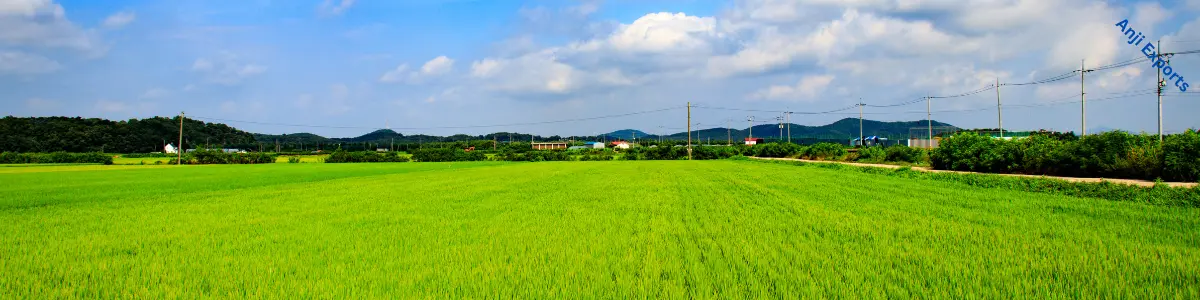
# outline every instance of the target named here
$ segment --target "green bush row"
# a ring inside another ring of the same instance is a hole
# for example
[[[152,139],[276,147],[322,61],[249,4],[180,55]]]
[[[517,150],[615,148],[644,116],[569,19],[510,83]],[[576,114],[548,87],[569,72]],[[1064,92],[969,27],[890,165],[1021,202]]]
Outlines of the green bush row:
[[[486,154],[476,151],[465,151],[461,149],[449,148],[428,148],[424,149],[420,149],[413,152],[412,159],[421,162],[444,162],[467,161],[483,161],[488,160]]]
[[[121,157],[126,158],[167,158],[176,157],[176,154],[162,153],[132,153],[128,154],[121,155]]]
[[[531,162],[554,161],[571,161],[572,157],[566,151],[544,150],[533,150],[522,153],[514,152],[510,151],[506,151],[494,157],[496,160],[507,161],[522,161]]]
[[[43,153],[26,153],[4,152],[0,154],[0,164],[64,164],[87,163],[95,163],[109,165],[113,164],[113,157],[102,153],[71,153],[65,152]]]
[[[410,158],[403,156],[396,152],[373,152],[367,151],[353,152],[349,152],[341,150],[337,150],[325,159],[325,163],[369,163],[392,162],[410,162]],[[295,164],[300,162],[299,157],[295,157]],[[289,163],[292,163],[292,158],[289,158]]]
[[[258,164],[275,163],[277,155],[259,152],[249,153],[227,153],[217,150],[199,150],[182,154],[182,164]],[[179,163],[180,158],[174,158],[168,163],[173,164]]]
[[[843,170],[851,170],[867,173],[895,177],[943,182],[954,182],[976,187],[1034,192],[1077,197],[1086,197],[1110,200],[1146,203],[1155,205],[1200,207],[1200,186],[1190,188],[1170,187],[1165,184],[1160,184],[1148,188],[1139,186],[1116,184],[1109,182],[1090,183],[1086,182],[1071,182],[1048,178],[1012,177],[987,174],[953,173],[939,172],[939,173],[915,171],[910,168],[890,169],[871,167],[861,167],[838,164],[816,163],[809,163],[793,161],[770,161],[776,163]]]
[[[1195,181],[1200,179],[1200,133],[1189,130],[1182,134],[1170,135],[1160,144],[1157,136],[1130,134],[1126,132],[1115,131],[1081,137],[1077,140],[1063,140],[1038,135],[1016,140],[1001,140],[969,133],[958,134],[941,141],[930,157],[931,165],[937,169],[983,172],[1034,174],[1063,176],[1144,179],[1148,180],[1161,179],[1171,181]]]

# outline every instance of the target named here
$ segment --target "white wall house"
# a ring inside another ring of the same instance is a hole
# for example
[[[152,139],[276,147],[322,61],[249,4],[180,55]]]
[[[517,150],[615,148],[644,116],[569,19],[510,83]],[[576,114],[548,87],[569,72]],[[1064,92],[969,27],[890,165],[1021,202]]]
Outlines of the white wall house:
[[[174,154],[178,153],[178,150],[171,144],[166,144],[168,145],[164,146],[164,152],[170,154]]]

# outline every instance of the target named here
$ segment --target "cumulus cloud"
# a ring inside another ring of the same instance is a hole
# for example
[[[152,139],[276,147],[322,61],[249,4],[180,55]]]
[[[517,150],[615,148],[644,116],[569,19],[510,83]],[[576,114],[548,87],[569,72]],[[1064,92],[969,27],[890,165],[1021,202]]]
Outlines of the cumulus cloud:
[[[796,85],[780,85],[772,86],[756,92],[749,97],[752,99],[796,101],[814,100],[818,96],[823,93],[834,79],[834,75],[812,75],[803,77]]]
[[[0,2],[0,29],[0,45],[14,47],[49,48],[58,48],[73,49],[91,56],[98,56],[107,51],[107,45],[100,42],[99,35],[92,30],[85,30],[76,25],[68,19],[62,6],[49,0],[11,0]]]
[[[133,22],[136,18],[136,14],[132,12],[118,12],[106,18],[103,22],[103,27],[110,29],[118,29],[123,27]]]
[[[438,56],[422,65],[421,69],[410,72],[407,64],[402,64],[382,75],[379,79],[380,82],[391,83],[421,83],[427,80],[446,75],[453,71],[455,61],[445,56]]]
[[[247,63],[240,60],[237,56],[228,53],[224,53],[215,59],[203,58],[196,59],[191,65],[191,70],[195,73],[200,74],[206,82],[227,85],[236,85],[241,83],[245,80],[267,72],[267,67],[253,63]]]
[[[62,68],[60,64],[53,60],[39,55],[15,51],[0,51],[0,74],[16,74],[21,75],[42,74],[54,72]]]
[[[337,16],[341,15],[355,4],[357,0],[324,0],[318,7],[318,13],[322,16]]]

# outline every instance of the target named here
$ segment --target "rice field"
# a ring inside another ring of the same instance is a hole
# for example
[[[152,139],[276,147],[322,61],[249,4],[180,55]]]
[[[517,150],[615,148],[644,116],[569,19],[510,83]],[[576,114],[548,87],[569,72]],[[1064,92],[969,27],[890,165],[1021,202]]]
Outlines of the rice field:
[[[0,298],[417,298],[809,298],[1012,298],[1200,298],[1200,208],[1161,206],[972,187],[956,183],[895,178],[858,172],[743,161],[615,161],[611,162],[206,165],[202,166],[78,166],[0,167]]]

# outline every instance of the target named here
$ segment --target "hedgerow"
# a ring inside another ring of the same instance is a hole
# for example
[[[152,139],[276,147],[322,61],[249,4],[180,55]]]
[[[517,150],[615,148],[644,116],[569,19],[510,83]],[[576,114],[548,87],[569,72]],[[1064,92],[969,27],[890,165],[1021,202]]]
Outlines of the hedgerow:
[[[0,154],[0,164],[65,164],[88,163],[95,163],[107,165],[113,164],[113,157],[102,153],[71,153],[65,152],[43,153],[26,153],[4,152]]]
[[[1165,184],[1158,184],[1152,187],[1144,187],[1111,183],[1106,181],[1097,183],[1083,182],[1072,182],[1049,178],[1012,177],[988,174],[954,173],[941,172],[939,173],[914,171],[910,168],[890,169],[874,167],[864,167],[825,163],[809,163],[797,161],[759,161],[765,162],[843,170],[848,170],[894,177],[943,182],[953,182],[976,187],[1035,192],[1068,196],[1097,198],[1115,201],[1126,201],[1168,206],[1181,206],[1200,207],[1200,186],[1190,188],[1170,187]]]
[[[1081,177],[1123,178],[1152,180],[1159,179],[1171,181],[1195,181],[1200,178],[1200,134],[1190,130],[1184,133],[1166,136],[1164,143],[1158,143],[1158,136],[1130,134],[1120,131],[1085,136],[1076,140],[1066,140],[1037,135],[1017,140],[1001,140],[969,133],[958,134],[942,140],[938,148],[930,154],[931,165],[937,169],[982,172],[1035,174]]]
[[[369,163],[392,162],[410,162],[409,157],[401,156],[396,152],[371,152],[367,151],[355,152],[350,152],[338,150],[325,159],[325,163]],[[299,162],[298,157],[296,162]]]
[[[248,153],[228,153],[217,150],[197,150],[182,155],[182,164],[258,164],[275,163],[277,155],[260,152]],[[178,164],[181,158],[174,158],[169,161],[170,164]]]
[[[465,151],[461,149],[451,148],[425,148],[413,152],[412,159],[421,162],[444,162],[467,161],[483,161],[487,160],[487,156],[483,153],[476,151]]]

